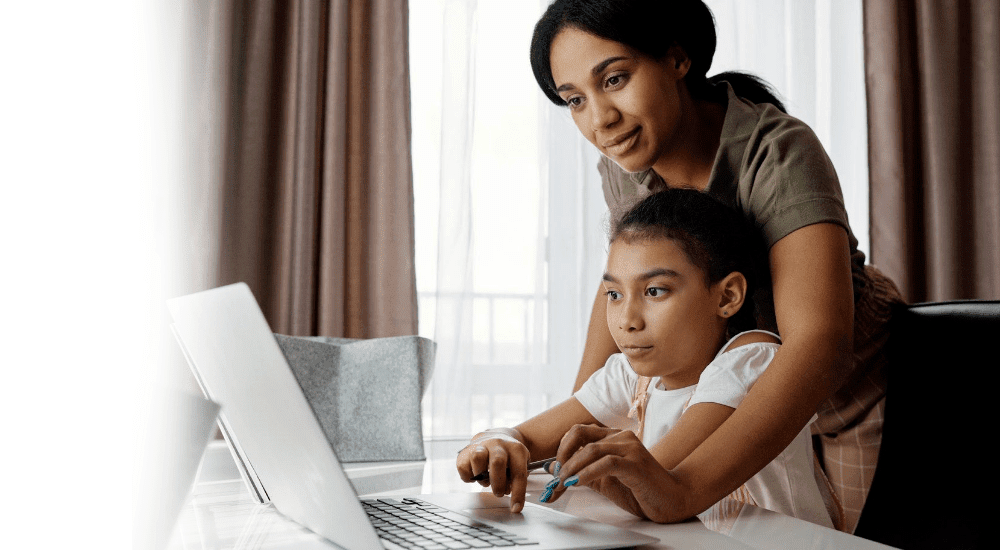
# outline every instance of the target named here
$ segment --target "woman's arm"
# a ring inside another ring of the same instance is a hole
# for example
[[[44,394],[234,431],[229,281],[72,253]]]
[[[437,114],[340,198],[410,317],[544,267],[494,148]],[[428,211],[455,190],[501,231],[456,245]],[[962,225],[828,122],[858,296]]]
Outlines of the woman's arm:
[[[658,463],[668,470],[676,467],[713,433],[731,416],[735,409],[721,404],[707,402],[693,405],[680,417],[674,427],[650,449],[650,453],[656,458]]]
[[[608,328],[606,316],[607,299],[603,285],[600,283],[591,314],[581,365],[572,390],[575,394],[592,375],[603,366],[611,355],[620,352]]]
[[[804,227],[779,240],[771,249],[769,257],[772,276],[775,312],[782,343],[772,362],[730,418],[698,448],[673,470],[685,496],[683,508],[676,511],[677,520],[697,514],[738,487],[779,454],[808,422],[821,403],[832,395],[847,377],[853,365],[853,295],[847,232],[838,225],[822,223]]]
[[[822,402],[841,386],[853,364],[853,299],[846,230],[834,224],[816,224],[799,229],[777,242],[770,251],[776,317],[783,342],[775,357],[736,410],[723,423],[674,468],[667,470],[648,453],[641,453],[633,434],[589,427],[574,428],[559,449],[559,458],[565,459],[561,473],[564,481],[579,474],[579,484],[593,486],[629,510],[659,522],[678,522],[696,515],[733,491],[777,456],[807,423]]]

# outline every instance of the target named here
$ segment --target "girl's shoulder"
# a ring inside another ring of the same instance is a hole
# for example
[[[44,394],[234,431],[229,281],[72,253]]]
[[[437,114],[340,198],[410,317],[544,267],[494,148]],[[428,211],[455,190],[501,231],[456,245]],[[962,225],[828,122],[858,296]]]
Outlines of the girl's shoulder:
[[[771,332],[762,330],[750,330],[738,334],[729,340],[720,350],[720,354],[745,346],[758,343],[780,345],[781,341],[779,336]]]

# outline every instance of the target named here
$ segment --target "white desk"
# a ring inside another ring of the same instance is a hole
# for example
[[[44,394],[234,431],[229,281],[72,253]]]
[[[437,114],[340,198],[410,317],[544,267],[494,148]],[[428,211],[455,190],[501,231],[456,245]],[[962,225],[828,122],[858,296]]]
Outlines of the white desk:
[[[183,510],[170,546],[174,550],[269,549],[316,549],[329,550],[335,546],[278,513],[271,505],[256,505],[241,481],[226,448],[217,441],[208,450],[191,498]],[[736,520],[723,525],[711,520],[696,520],[674,525],[662,525],[640,520],[613,505],[596,492],[586,488],[574,488],[550,506],[562,511],[658,537],[661,542],[648,548],[721,549],[873,549],[889,547],[751,506],[741,506]],[[477,492],[483,489],[477,484],[463,484],[454,469],[454,455],[465,442],[450,441],[429,443],[427,450],[428,462],[376,463],[345,466],[361,496],[392,496],[436,492]],[[544,485],[551,477],[546,474],[533,474],[529,477],[528,502],[536,502]]]

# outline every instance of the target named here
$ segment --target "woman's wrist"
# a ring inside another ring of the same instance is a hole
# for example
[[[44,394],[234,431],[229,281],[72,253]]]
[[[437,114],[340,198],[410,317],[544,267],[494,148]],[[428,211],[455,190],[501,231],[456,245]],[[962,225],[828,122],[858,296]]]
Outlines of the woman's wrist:
[[[707,483],[702,479],[697,479],[697,471],[691,472],[690,468],[686,469],[681,464],[667,472],[675,485],[675,490],[671,493],[674,500],[671,512],[671,522],[681,521],[695,516],[711,506],[715,501],[701,503],[705,496],[706,491],[696,491],[697,483]]]

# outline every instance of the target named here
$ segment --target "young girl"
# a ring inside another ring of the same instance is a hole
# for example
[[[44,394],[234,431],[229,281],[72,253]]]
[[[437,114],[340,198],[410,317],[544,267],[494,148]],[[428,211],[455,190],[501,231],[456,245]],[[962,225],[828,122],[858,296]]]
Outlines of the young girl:
[[[617,223],[613,230],[604,281],[608,326],[621,353],[613,355],[572,398],[512,429],[492,429],[476,435],[456,460],[461,478],[468,482],[485,471],[490,476],[480,483],[492,485],[495,495],[511,494],[511,510],[518,511],[523,507],[528,461],[555,456],[554,477],[539,500],[550,503],[571,485],[588,485],[635,515],[662,522],[670,520],[658,491],[676,467],[727,419],[768,365],[779,347],[777,335],[755,329],[752,293],[761,281],[752,260],[760,255],[740,216],[705,194],[693,190],[669,189],[643,200]],[[743,485],[735,479],[733,498],[832,528],[833,524],[814,477],[812,446],[808,428],[804,428],[786,449]]]

